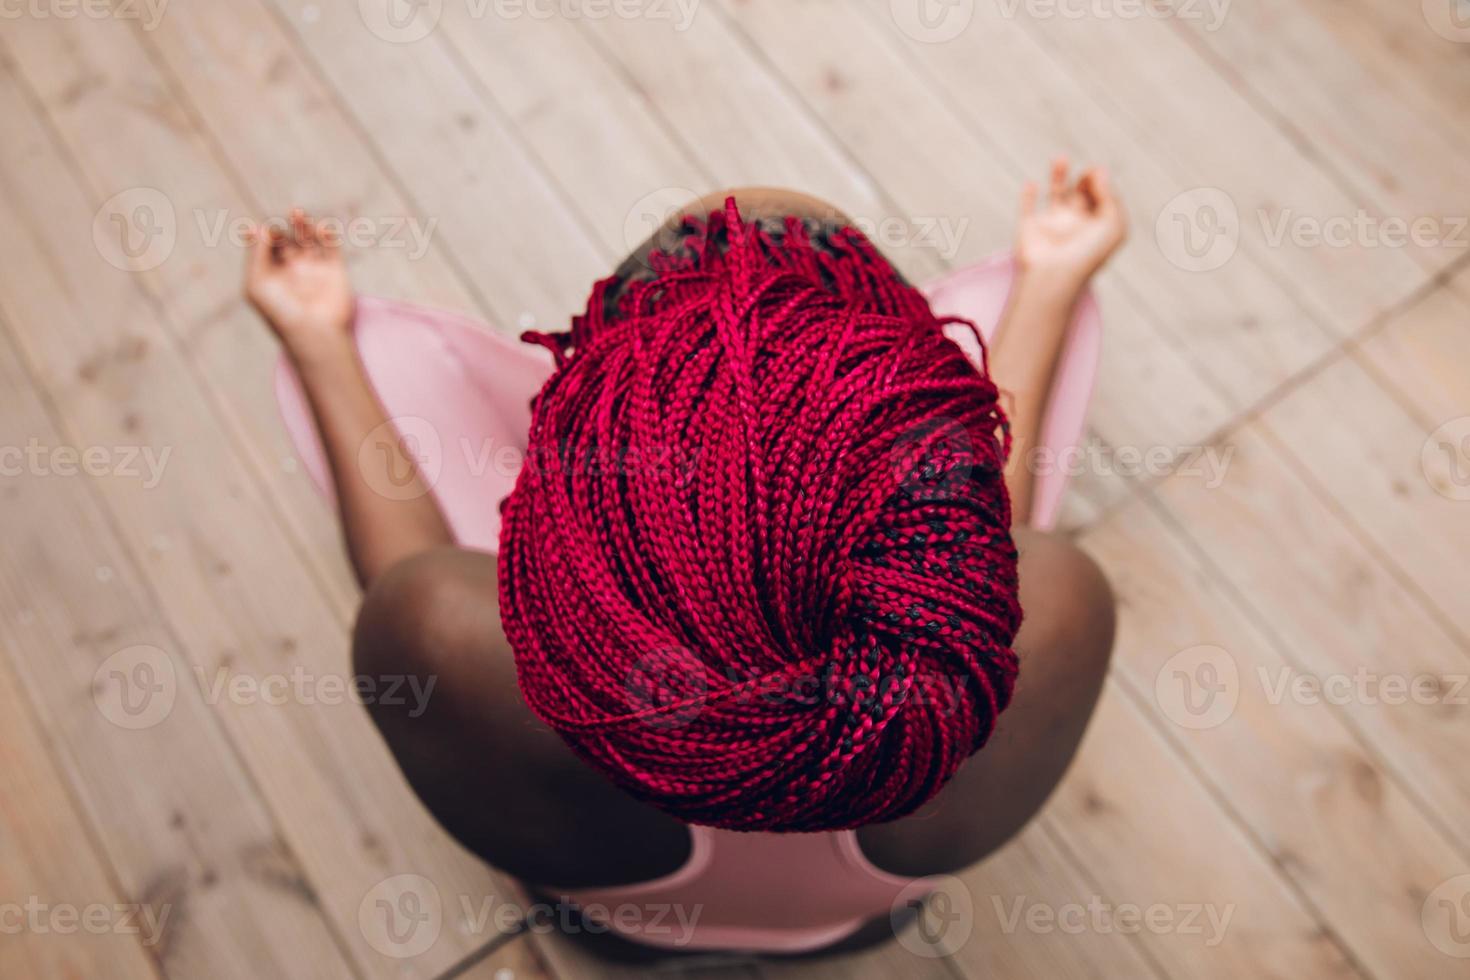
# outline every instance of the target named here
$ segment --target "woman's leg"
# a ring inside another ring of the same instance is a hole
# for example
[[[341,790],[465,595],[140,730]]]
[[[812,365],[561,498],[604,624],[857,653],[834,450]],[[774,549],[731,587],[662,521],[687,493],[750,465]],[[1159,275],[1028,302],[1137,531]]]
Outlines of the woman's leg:
[[[358,617],[353,642],[354,672],[361,676],[399,681],[398,690],[428,694],[369,704],[369,711],[410,785],[444,828],[481,859],[528,882],[569,887],[620,884],[672,872],[687,859],[690,837],[680,821],[630,797],[581,760],[529,710],[520,695],[512,655],[499,619],[497,561],[492,555],[442,547],[415,556],[391,568],[369,590]]]

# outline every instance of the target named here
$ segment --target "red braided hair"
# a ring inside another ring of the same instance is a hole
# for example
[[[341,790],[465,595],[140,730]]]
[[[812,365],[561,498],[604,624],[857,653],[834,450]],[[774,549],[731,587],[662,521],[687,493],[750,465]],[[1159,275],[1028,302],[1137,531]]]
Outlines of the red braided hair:
[[[600,282],[568,334],[527,336],[554,349],[559,368],[535,400],[528,458],[504,512],[500,557],[501,608],[523,695],[531,709],[584,758],[636,796],[690,822],[743,830],[810,831],[850,828],[903,816],[930,798],[986,740],[1010,698],[1018,664],[1011,643],[1022,619],[1003,467],[1010,441],[995,387],[940,330],[944,324],[858,232],[846,228],[816,249],[796,218],[779,238],[742,223],[732,198],[692,239],[690,256],[653,255],[657,279],[633,284],[615,305],[605,302],[617,279]]]

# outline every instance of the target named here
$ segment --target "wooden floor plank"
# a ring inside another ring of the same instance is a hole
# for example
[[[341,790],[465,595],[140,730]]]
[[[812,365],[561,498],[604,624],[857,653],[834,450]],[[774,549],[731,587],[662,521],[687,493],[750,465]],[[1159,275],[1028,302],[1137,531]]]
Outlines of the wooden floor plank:
[[[1424,222],[1422,247],[1406,246],[1432,269],[1460,258],[1470,250],[1470,233],[1459,219],[1470,214],[1470,131],[1462,108],[1456,113],[1424,93],[1417,74],[1383,48],[1380,38],[1341,31],[1344,22],[1364,23],[1363,17],[1343,16],[1342,4],[1311,1],[1289,4],[1236,0],[1219,19],[1177,15],[1171,21],[1187,30],[1222,75],[1247,92],[1254,103],[1296,137],[1321,168],[1344,176],[1383,216],[1407,223]]]
[[[115,481],[100,486],[111,519],[146,573],[181,649],[177,652],[213,683],[239,676],[247,685],[274,684],[300,670],[309,693],[281,698],[216,696],[218,712],[271,807],[304,877],[361,965],[374,974],[429,974],[488,939],[447,930],[436,946],[408,964],[376,951],[359,925],[359,907],[382,880],[407,870],[429,877],[450,895],[484,893],[497,885],[438,829],[413,799],[361,707],[340,693],[349,673],[346,630],[305,569],[226,431],[208,408],[212,401],[171,344],[168,313],[152,302],[133,275],[108,264],[93,243],[92,210],[7,72],[0,87],[9,137],[0,148],[0,176],[11,193],[3,217],[16,242],[0,272],[4,311],[33,374],[46,386],[72,437],[97,445],[151,444],[178,447],[180,455],[159,485],[147,489]]]
[[[1440,882],[1464,870],[1464,855],[1419,809],[1391,770],[1366,749],[1338,709],[1325,701],[1281,696],[1298,675],[1298,668],[1252,623],[1204,560],[1147,504],[1127,506],[1085,536],[1084,544],[1108,570],[1119,597],[1118,676],[1159,726],[1205,776],[1216,793],[1267,850],[1273,864],[1298,887],[1332,934],[1372,976],[1443,977],[1446,960],[1419,926],[1424,900]],[[1200,686],[1215,670],[1216,694]]]
[[[1470,36],[1463,19],[1463,13],[1454,0],[1422,0],[1418,3],[1401,3],[1394,0],[1303,0],[1306,5],[1343,40],[1361,62],[1381,65],[1384,71],[1398,74],[1403,80],[1417,89],[1417,105],[1432,104],[1458,121],[1462,129],[1470,119],[1470,111],[1462,95],[1470,79],[1470,66],[1465,55]]]
[[[206,4],[176,10],[155,32],[134,31],[126,21],[60,27],[32,23],[17,35],[17,57],[102,201],[140,186],[165,195],[175,231],[166,259],[142,274],[178,320],[184,349],[209,386],[227,423],[304,545],[303,553],[335,596],[344,617],[354,613],[359,593],[344,560],[336,523],[296,459],[275,405],[272,381],[277,343],[240,298],[243,221],[284,217],[291,203],[305,203],[342,218],[363,222],[365,246],[349,250],[355,279],[365,291],[464,308],[470,302],[453,271],[436,255],[418,251],[432,245],[432,221],[407,206],[354,141],[356,137],[284,41],[274,20],[257,6]],[[120,114],[136,120],[137,130],[106,125]],[[140,112],[138,92],[150,93],[144,104],[166,108]]]
[[[166,903],[149,906],[145,913],[139,904],[125,902],[110,878],[107,860],[94,846],[87,820],[75,807],[28,702],[6,658],[0,657],[0,909],[4,910],[5,941],[0,943],[0,974],[17,977],[109,976],[125,980],[155,980],[159,975],[149,950],[157,951],[174,908]]]
[[[572,312],[579,312],[594,279],[607,274],[607,262],[592,243],[580,221],[504,119],[482,100],[473,80],[460,70],[437,30],[415,43],[393,43],[374,33],[366,24],[391,0],[365,0],[362,5],[321,5],[308,23],[286,0],[263,0],[291,24],[301,48],[357,124],[371,138],[386,167],[399,180],[412,185],[418,213],[437,219],[436,234],[452,252],[497,320],[493,325],[512,334],[531,324],[563,327]]]
[[[1356,360],[1340,358],[1264,413],[1261,423],[1318,493],[1338,505],[1346,522],[1374,544],[1379,564],[1396,572],[1433,603],[1446,627],[1464,643],[1470,644],[1470,524],[1470,483],[1461,474],[1465,457],[1459,441],[1470,432],[1470,402],[1463,402],[1463,414],[1450,419],[1433,418],[1421,422],[1378,385]],[[1470,305],[1440,292],[1404,315],[1410,319],[1445,318],[1464,333],[1470,324]],[[1419,378],[1398,379],[1409,391],[1420,385]],[[1450,465],[1446,450],[1452,453],[1457,465]]]
[[[1351,235],[1344,247],[1332,247],[1288,235],[1277,243],[1274,236],[1283,218],[1316,222],[1353,219],[1361,210],[1372,220],[1383,217],[1369,202],[1346,193],[1301,148],[1209,66],[1183,35],[1159,17],[1019,17],[1052,56],[1109,106],[1109,117],[1144,151],[1167,163],[1179,194],[1201,186],[1223,192],[1239,218],[1238,248],[1252,251],[1342,336],[1408,295],[1426,279],[1425,269],[1404,251],[1369,247]],[[1206,214],[1191,204],[1185,219],[1201,223]]]
[[[1457,276],[1397,315],[1387,320],[1351,349],[1353,356],[1387,385],[1399,399],[1416,411],[1420,423],[1437,427],[1470,413],[1470,374],[1463,369],[1470,360],[1470,321],[1466,311],[1470,304],[1470,265]]]
[[[570,208],[583,217],[587,233],[600,248],[607,271],[660,227],[667,214],[716,186],[713,177],[686,152],[648,109],[645,101],[605,59],[575,21],[558,17],[490,19],[473,16],[471,7],[448,6],[443,16],[442,33],[486,98],[496,105],[558,188]]]
[[[35,447],[34,464],[0,479],[0,531],[6,543],[0,566],[0,640],[32,709],[39,714],[66,777],[119,879],[120,901],[172,908],[150,953],[166,970],[182,975],[253,978],[265,973],[305,977],[343,977],[351,973],[282,833],[202,697],[136,562],[98,506],[88,476],[71,468],[63,453],[92,449],[107,455],[97,482],[143,484],[177,464],[167,445],[137,434],[120,441],[96,442],[55,427],[25,368],[15,359],[8,335],[0,338],[0,446]],[[0,807],[28,819],[31,805],[47,808],[54,795],[0,792]],[[77,875],[86,871],[87,836],[78,830],[74,842]],[[10,266],[24,239],[9,236],[0,250],[0,265]],[[126,462],[133,452],[151,454],[156,466]],[[156,694],[132,684],[155,676]],[[166,541],[154,540],[148,560],[156,560]],[[52,816],[61,828],[73,826],[60,809]],[[119,952],[119,970],[128,968],[128,957]],[[0,212],[11,215],[0,193]]]
[[[1065,151],[1075,162],[1105,164],[1126,205],[1131,222],[1131,241],[1111,265],[1110,272],[1126,285],[1159,333],[1182,349],[1230,407],[1241,411],[1321,357],[1331,345],[1332,335],[1247,252],[1204,274],[1181,266],[1175,253],[1166,254],[1157,241],[1157,217],[1180,190],[1165,161],[1145,151],[1113,122],[1097,94],[1050,58],[1034,36],[1020,23],[983,4],[972,27],[946,44],[928,44],[894,28],[886,2],[867,0],[864,8],[877,20],[890,44],[902,46],[915,78],[929,80],[929,90],[967,123],[1011,170],[1034,176],[1052,156]]]
[[[442,980],[553,980],[553,976],[525,934],[517,934],[499,944],[486,955],[476,961],[465,970],[447,976]]]
[[[650,18],[610,18],[578,24],[634,87],[666,128],[711,179],[712,187],[773,186],[797,189],[840,206],[848,214],[875,222],[888,217],[902,217],[887,194],[830,136],[822,122],[811,116],[760,56],[731,31],[714,4],[704,4],[684,29],[675,20]],[[888,247],[902,271],[920,281],[943,267],[928,249]]]
[[[1078,872],[1070,855],[1060,849],[1052,835],[1038,823],[1032,823],[1001,850],[958,876],[967,902],[951,906],[952,911],[968,911],[968,915],[955,921],[959,928],[971,927],[952,953],[951,960],[964,978],[1038,976],[1061,979],[1100,977],[1138,978],[1166,975],[1135,934],[1128,931],[1086,924],[1086,910],[1103,902],[1098,883],[1085,869]],[[940,941],[947,949],[951,940],[941,931]]]
[[[1362,671],[1378,686],[1382,678],[1458,677],[1470,668],[1466,652],[1431,613],[1428,602],[1379,561],[1327,503],[1286,466],[1281,454],[1291,451],[1253,424],[1229,435],[1234,452],[1223,483],[1213,489],[1200,480],[1170,480],[1159,490],[1160,500],[1244,600],[1257,624],[1290,654],[1294,669],[1324,679],[1343,677],[1350,692],[1357,689],[1352,678]],[[1397,772],[1410,792],[1463,847],[1470,843],[1462,817],[1470,797],[1470,779],[1456,762],[1470,752],[1470,727],[1464,723],[1465,708],[1441,703],[1428,709],[1407,699],[1391,703],[1386,697],[1348,696],[1341,708],[1385,766]]]
[[[949,121],[925,128],[933,118],[906,78],[875,66],[872,74],[849,77],[833,96],[821,61],[801,39],[818,35],[842,40],[846,64],[873,64],[862,37],[816,18],[824,12],[809,2],[771,13],[768,5],[748,3],[729,8],[736,24],[747,26],[752,18],[770,19],[771,31],[756,33],[754,42],[767,50],[775,72],[806,104],[804,112],[823,119],[845,151],[894,198],[877,213],[863,210],[863,203],[832,199],[879,230],[880,247],[895,253],[901,268],[907,255],[933,254],[946,263],[963,264],[1010,245],[1019,177],[1008,173],[1004,182],[974,179],[989,151]],[[1159,343],[1127,296],[1105,281],[1099,287],[1110,325],[1103,377],[1093,418],[1102,444],[1139,444],[1145,431],[1164,444],[1171,440],[1159,425],[1179,423],[1180,440],[1196,439],[1227,418],[1230,411],[1176,352]],[[711,104],[693,102],[669,77],[670,65],[719,57],[734,59],[737,73],[749,72],[742,46],[723,36],[714,20],[683,35],[658,22],[630,22],[602,27],[608,50],[635,79],[659,113],[708,167],[720,166],[727,151],[720,132],[730,102],[760,98],[763,89],[710,93]],[[1127,490],[1111,471],[1086,470],[1074,484],[1074,495],[1097,503],[1074,513],[1083,516],[1120,498]],[[768,117],[777,118],[789,110],[785,93],[772,96]],[[1143,391],[1159,393],[1157,405],[1142,403],[1136,396]],[[929,238],[947,243],[940,249],[912,247]],[[912,152],[927,141],[933,152]],[[1127,390],[1131,398],[1114,397]]]
[[[1358,975],[1351,962],[1251,839],[1113,681],[1108,687],[1077,758],[1042,818],[1046,827],[1098,883],[1106,914],[1127,905],[1158,908],[1156,925],[1139,933],[1151,955],[1170,976],[1348,977]]]

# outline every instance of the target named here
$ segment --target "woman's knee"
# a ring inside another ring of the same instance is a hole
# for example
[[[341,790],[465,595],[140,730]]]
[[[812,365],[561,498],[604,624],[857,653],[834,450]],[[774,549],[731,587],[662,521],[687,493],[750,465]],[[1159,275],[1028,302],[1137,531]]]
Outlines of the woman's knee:
[[[1056,534],[1029,531],[1016,534],[1021,553],[1021,597],[1025,618],[1018,644],[1024,662],[1027,652],[1062,654],[1072,671],[1082,670],[1100,676],[1107,671],[1116,631],[1116,598],[1105,572],[1089,554],[1067,538]]]
[[[357,618],[353,639],[354,667],[361,676],[396,675],[434,677],[457,670],[475,657],[474,647],[488,617],[496,617],[493,557],[446,548],[425,552],[398,563],[378,578],[365,596]]]

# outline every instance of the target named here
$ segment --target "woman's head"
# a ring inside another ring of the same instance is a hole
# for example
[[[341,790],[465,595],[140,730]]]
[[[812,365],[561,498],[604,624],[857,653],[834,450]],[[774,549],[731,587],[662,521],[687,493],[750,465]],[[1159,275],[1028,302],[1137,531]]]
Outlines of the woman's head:
[[[505,506],[500,563],[502,613],[525,699],[580,755],[635,795],[687,821],[735,829],[804,831],[853,827],[902,816],[930,798],[988,736],[1010,697],[1017,667],[1011,644],[1021,618],[1003,472],[1006,439],[995,387],[943,334],[928,306],[856,232],[844,231],[815,249],[795,221],[777,236],[741,224],[732,201],[694,238],[688,255],[658,258],[661,275],[607,304],[604,281],[568,334],[542,339],[555,347],[559,369],[536,399],[526,467]]]

